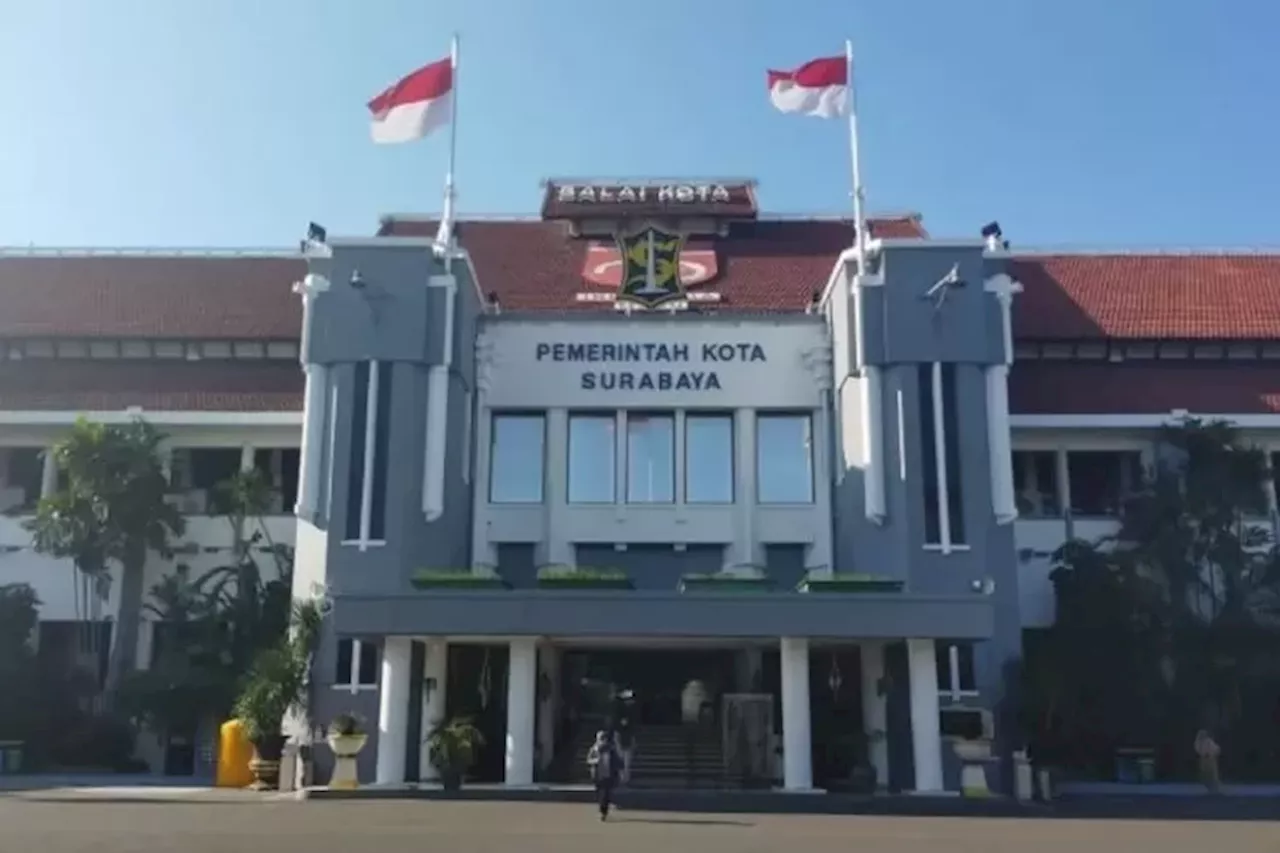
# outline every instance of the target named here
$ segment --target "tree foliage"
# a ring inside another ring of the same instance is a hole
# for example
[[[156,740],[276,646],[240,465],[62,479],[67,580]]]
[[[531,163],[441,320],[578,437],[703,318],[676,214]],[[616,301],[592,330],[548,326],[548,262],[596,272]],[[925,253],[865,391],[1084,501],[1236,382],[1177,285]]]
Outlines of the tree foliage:
[[[1280,708],[1280,623],[1276,619],[1277,592],[1280,588],[1280,552],[1273,538],[1267,501],[1270,473],[1264,452],[1245,443],[1230,423],[1188,420],[1161,430],[1155,464],[1146,473],[1141,487],[1125,501],[1118,532],[1097,542],[1071,541],[1055,553],[1056,622],[1027,646],[1027,677],[1036,679],[1030,703],[1040,714],[1029,725],[1042,742],[1102,771],[1117,747],[1156,747],[1167,773],[1184,769],[1191,759],[1190,745],[1198,728],[1212,727],[1224,746],[1224,764],[1243,773],[1254,773],[1267,750],[1280,750],[1273,717]]]
[[[39,502],[35,516],[26,524],[37,552],[72,560],[77,569],[89,578],[100,595],[109,588],[109,572],[113,566],[121,567],[120,609],[107,680],[109,695],[133,667],[136,651],[145,563],[150,552],[170,555],[170,538],[184,532],[183,516],[164,499],[169,486],[158,452],[164,436],[141,419],[122,425],[96,423],[81,419],[51,451],[61,476],[59,488]]]

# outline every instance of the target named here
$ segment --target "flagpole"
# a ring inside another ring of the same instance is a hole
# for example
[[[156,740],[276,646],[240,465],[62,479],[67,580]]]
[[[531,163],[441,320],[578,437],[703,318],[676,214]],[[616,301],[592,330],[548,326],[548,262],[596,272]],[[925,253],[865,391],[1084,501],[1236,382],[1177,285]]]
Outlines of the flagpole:
[[[856,230],[855,239],[855,249],[859,276],[866,273],[866,223],[864,207],[864,190],[861,179],[858,137],[856,92],[855,86],[853,48],[851,39],[846,41],[846,51],[850,147],[853,193],[853,204]]]
[[[456,33],[452,36],[450,57],[452,82],[450,96],[450,135],[448,164],[445,187],[444,207],[437,235],[437,242],[443,247],[448,248],[452,246],[456,196],[455,177],[457,138],[458,78],[459,38]]]

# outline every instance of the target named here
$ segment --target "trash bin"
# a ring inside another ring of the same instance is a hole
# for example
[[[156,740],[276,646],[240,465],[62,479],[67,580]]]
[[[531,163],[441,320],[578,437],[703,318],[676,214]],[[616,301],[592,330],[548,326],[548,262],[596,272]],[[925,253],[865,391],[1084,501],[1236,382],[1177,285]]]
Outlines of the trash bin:
[[[1014,756],[1014,790],[1015,798],[1020,801],[1030,801],[1034,797],[1032,768],[1025,751],[1015,751]]]
[[[23,756],[25,743],[21,741],[0,741],[0,775],[13,775],[22,772]]]

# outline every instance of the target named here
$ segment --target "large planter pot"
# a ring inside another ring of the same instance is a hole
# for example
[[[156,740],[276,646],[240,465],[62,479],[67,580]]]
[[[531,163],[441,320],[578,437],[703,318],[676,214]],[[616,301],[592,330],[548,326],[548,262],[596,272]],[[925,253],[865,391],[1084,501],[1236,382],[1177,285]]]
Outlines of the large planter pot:
[[[986,764],[991,760],[991,742],[984,740],[961,740],[954,743],[955,756],[962,762],[960,782],[962,795],[966,797],[981,798],[990,796],[991,792],[986,779]]]
[[[440,780],[443,790],[448,791],[457,791],[461,789],[463,776],[461,772],[453,769],[446,769],[441,771],[440,776]]]
[[[335,763],[329,785],[331,789],[351,790],[359,786],[358,776],[357,757],[368,741],[367,734],[352,734],[350,735],[329,735],[327,739],[328,744],[335,757]]]
[[[280,761],[287,738],[281,734],[261,736],[253,742],[254,752],[253,757],[249,762],[249,769],[255,779],[249,787],[257,791],[274,790],[279,789]]]

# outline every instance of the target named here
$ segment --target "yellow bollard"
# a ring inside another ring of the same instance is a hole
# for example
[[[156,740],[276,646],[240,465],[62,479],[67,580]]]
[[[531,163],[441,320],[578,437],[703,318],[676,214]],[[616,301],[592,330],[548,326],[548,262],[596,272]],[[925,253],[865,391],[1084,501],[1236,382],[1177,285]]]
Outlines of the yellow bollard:
[[[215,783],[217,787],[244,788],[250,785],[254,779],[248,765],[254,754],[254,749],[247,739],[241,722],[234,719],[221,724]]]

